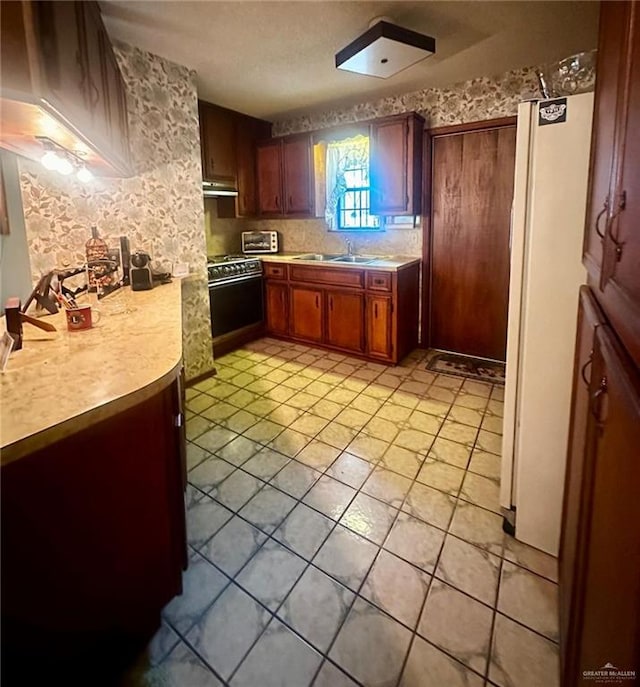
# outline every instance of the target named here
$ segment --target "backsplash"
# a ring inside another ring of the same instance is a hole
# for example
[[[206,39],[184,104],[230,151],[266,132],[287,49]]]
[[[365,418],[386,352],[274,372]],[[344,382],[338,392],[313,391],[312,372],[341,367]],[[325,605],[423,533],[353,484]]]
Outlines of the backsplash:
[[[414,111],[424,116],[428,128],[516,115],[518,103],[528,98],[539,97],[540,92],[534,66],[510,71],[496,77],[482,77],[459,83],[447,88],[430,88],[362,103],[343,109],[294,117],[274,122],[273,134],[278,136],[327,128],[338,125]]]
[[[132,251],[145,250],[151,254],[154,268],[169,271],[173,262],[188,262],[193,276],[183,286],[183,351],[187,380],[212,371],[213,364],[203,225],[202,181],[197,103],[196,73],[157,56],[119,43],[115,50],[126,86],[130,137],[135,176],[125,179],[97,179],[88,184],[44,170],[39,164],[20,159],[21,185],[34,284],[48,270],[81,264],[85,261],[84,247],[93,224],[110,245],[118,245],[118,236],[129,236]]]

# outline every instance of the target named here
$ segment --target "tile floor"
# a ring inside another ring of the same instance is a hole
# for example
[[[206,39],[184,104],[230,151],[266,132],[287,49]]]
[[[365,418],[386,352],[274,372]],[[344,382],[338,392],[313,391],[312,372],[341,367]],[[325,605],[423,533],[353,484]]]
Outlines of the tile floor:
[[[395,369],[304,346],[263,339],[216,360],[218,375],[187,390],[188,479],[187,502],[190,565],[184,576],[184,592],[166,607],[162,626],[135,675],[144,683],[193,687],[228,685],[235,687],[346,687],[357,685],[387,687],[552,687],[558,683],[558,648],[556,560],[503,534],[498,504],[502,387],[425,371],[426,351],[416,351]]]

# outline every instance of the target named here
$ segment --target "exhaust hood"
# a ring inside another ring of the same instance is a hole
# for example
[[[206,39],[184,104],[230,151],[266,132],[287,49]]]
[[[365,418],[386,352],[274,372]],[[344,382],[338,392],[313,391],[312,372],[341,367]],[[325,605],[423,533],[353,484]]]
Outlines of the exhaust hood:
[[[238,192],[234,184],[230,182],[210,181],[203,181],[203,193],[204,197],[238,197]]]

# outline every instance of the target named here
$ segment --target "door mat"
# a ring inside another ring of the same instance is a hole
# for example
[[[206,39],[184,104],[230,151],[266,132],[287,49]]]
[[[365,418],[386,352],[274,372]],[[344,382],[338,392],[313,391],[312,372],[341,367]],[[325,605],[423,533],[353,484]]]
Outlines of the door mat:
[[[505,363],[496,362],[462,355],[447,353],[440,353],[433,356],[426,365],[426,369],[434,372],[464,377],[495,384],[505,385]]]

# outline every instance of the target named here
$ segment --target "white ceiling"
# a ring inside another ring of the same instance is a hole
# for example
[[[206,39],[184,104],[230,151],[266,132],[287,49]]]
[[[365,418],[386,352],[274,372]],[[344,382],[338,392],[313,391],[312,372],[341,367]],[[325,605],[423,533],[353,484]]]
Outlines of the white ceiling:
[[[484,75],[496,75],[511,69],[556,60],[597,46],[598,2],[557,2],[411,1],[267,1],[136,1],[101,0],[101,9],[110,36],[197,70],[200,98],[255,116],[272,119],[435,86],[442,86]],[[436,54],[386,80],[336,70],[333,55],[365,31],[374,17],[386,16],[396,24],[436,37]]]

